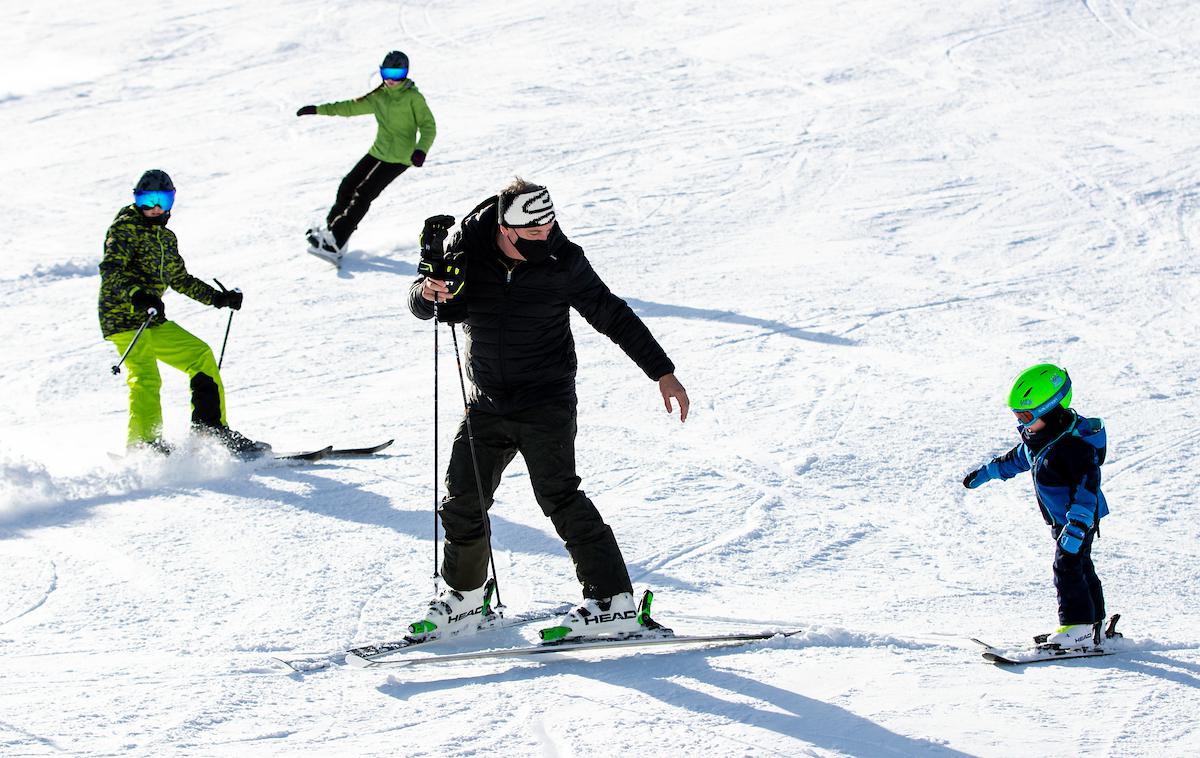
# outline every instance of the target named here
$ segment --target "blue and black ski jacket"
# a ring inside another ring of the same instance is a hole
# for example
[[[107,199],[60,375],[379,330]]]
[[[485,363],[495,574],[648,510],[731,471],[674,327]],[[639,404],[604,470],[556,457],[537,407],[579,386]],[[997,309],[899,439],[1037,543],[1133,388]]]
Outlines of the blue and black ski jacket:
[[[1022,472],[1032,471],[1036,499],[1047,524],[1066,525],[1068,511],[1072,504],[1080,504],[1093,510],[1097,522],[1110,512],[1101,489],[1101,468],[1106,456],[1106,432],[1102,420],[1086,418],[1069,409],[1063,409],[1048,421],[1047,428],[1036,434],[1027,435],[1022,443],[1004,454],[993,459],[986,467],[991,478],[1010,479]]]

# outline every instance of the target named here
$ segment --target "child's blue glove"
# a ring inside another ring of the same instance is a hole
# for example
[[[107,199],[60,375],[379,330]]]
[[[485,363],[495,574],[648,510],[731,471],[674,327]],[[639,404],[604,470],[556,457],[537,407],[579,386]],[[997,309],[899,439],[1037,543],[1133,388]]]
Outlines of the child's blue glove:
[[[1063,551],[1073,555],[1078,553],[1086,537],[1086,530],[1079,525],[1074,523],[1070,523],[1062,529],[1059,535],[1058,542]]]
[[[1094,522],[1094,508],[1077,503],[1072,503],[1067,513],[1068,523],[1060,532],[1058,540],[1059,544],[1064,551],[1071,554],[1077,554]]]
[[[973,489],[985,483],[994,479],[999,478],[998,463],[993,461],[969,473],[963,478],[963,486],[969,489]]]

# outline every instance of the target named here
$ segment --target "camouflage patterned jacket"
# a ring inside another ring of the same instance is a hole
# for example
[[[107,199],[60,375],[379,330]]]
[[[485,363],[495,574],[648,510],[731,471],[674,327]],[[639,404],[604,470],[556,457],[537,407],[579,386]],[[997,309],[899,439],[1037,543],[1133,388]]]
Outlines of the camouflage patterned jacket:
[[[120,332],[137,329],[144,321],[144,315],[135,311],[131,299],[135,291],[145,291],[161,297],[168,287],[206,305],[212,304],[216,290],[204,282],[188,274],[183,260],[178,251],[177,236],[163,225],[152,223],[133,204],[120,209],[106,236],[103,258],[99,266],[101,277],[99,300],[99,318],[103,336],[107,337]],[[165,323],[165,319],[161,314],[154,319],[155,324]]]

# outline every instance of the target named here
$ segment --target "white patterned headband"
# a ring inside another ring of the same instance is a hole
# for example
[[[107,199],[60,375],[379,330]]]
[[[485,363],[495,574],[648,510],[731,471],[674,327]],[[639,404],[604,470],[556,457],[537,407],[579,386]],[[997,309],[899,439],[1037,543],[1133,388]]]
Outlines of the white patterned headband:
[[[545,187],[537,187],[506,198],[502,195],[502,224],[508,228],[517,228],[539,226],[555,221],[555,212],[549,192]]]

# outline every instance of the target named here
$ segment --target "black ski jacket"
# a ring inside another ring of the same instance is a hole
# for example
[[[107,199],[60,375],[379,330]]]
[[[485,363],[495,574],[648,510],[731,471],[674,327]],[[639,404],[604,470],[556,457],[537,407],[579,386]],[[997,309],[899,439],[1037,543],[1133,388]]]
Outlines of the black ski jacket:
[[[438,321],[464,324],[469,376],[473,384],[469,406],[480,411],[503,414],[558,400],[575,400],[576,357],[568,310],[573,307],[596,329],[616,343],[653,381],[674,372],[674,366],[645,325],[624,301],[612,293],[591,267],[581,248],[558,233],[549,259],[537,264],[509,259],[497,246],[497,197],[493,197],[478,206],[459,224],[446,248],[446,257],[464,270],[465,288],[452,301],[438,305]],[[421,297],[423,277],[414,281],[409,294],[410,310],[420,319],[433,318],[433,304]]]

